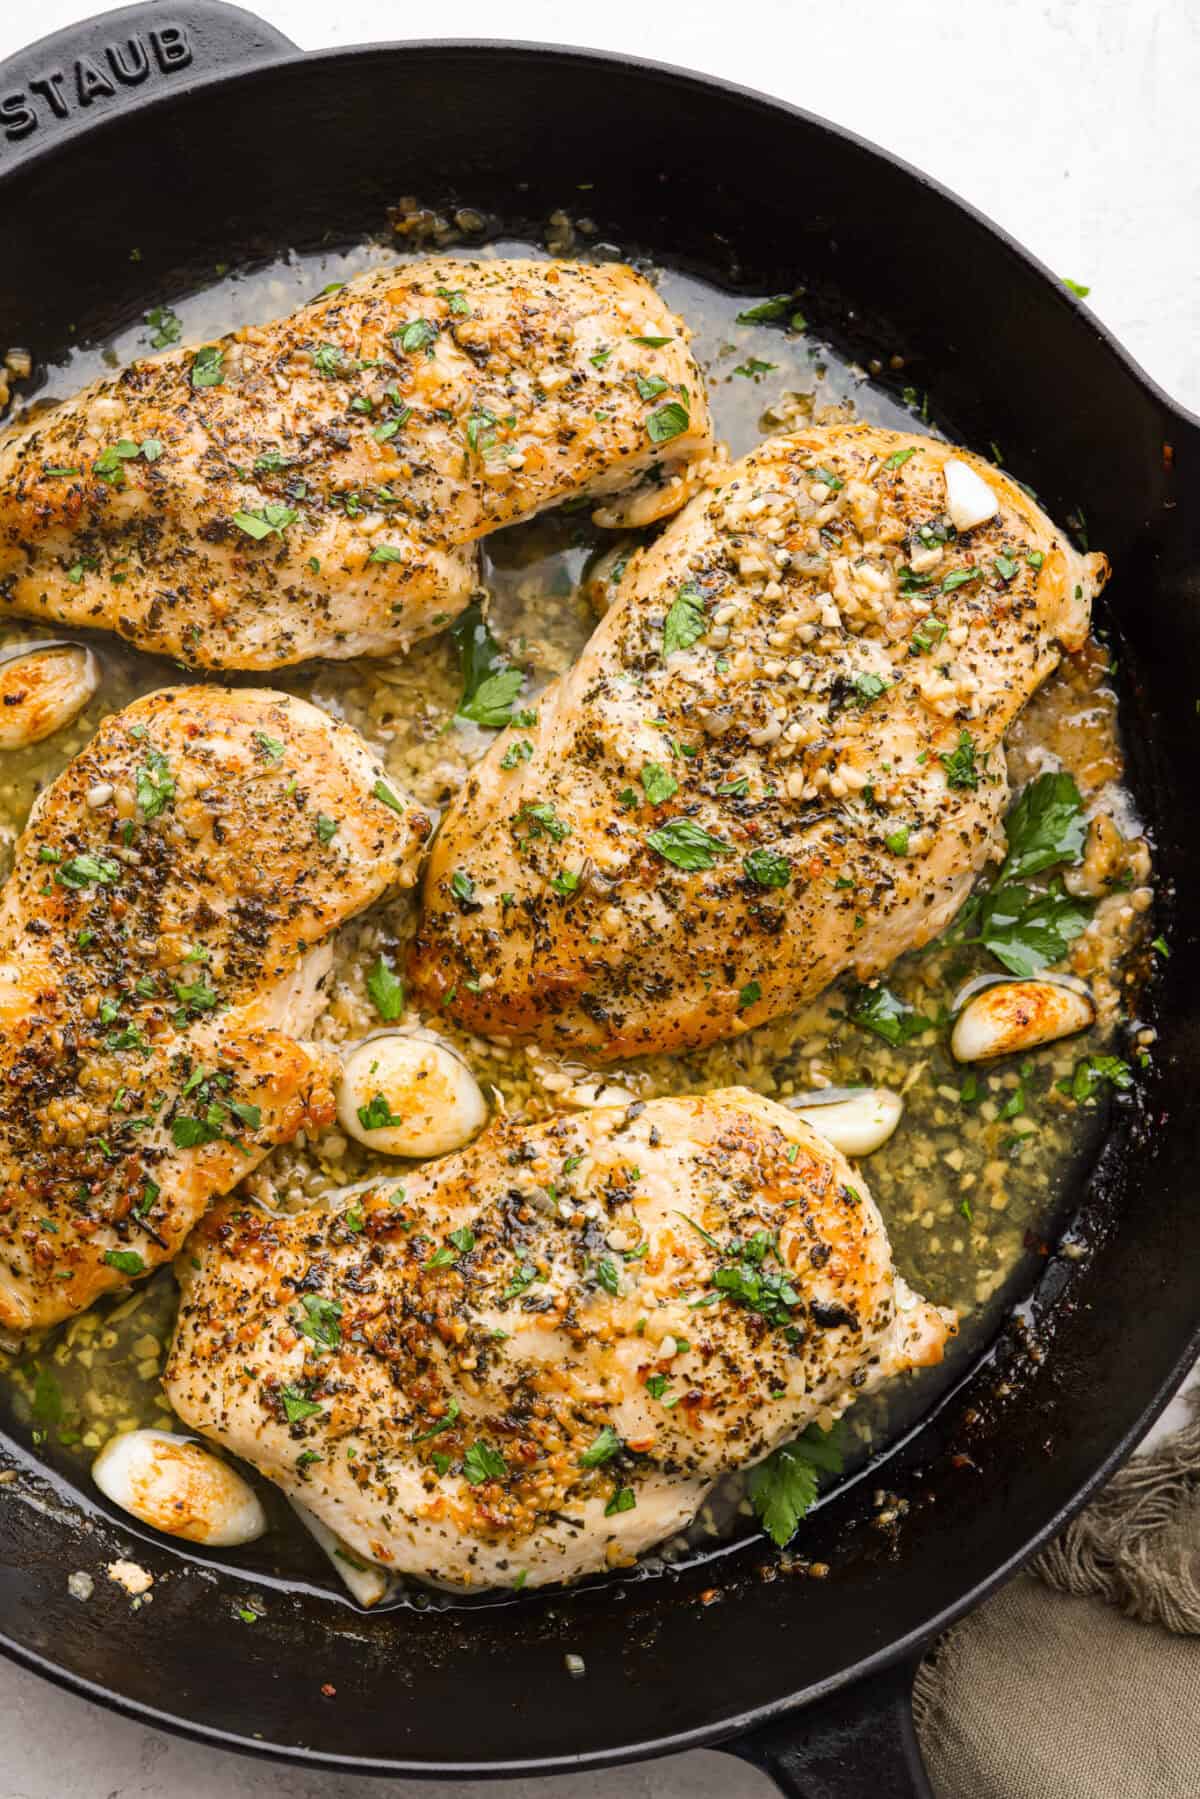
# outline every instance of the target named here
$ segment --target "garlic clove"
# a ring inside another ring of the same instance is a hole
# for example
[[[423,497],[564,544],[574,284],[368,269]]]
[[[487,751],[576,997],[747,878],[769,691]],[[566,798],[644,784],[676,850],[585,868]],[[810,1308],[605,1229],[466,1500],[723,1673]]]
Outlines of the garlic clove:
[[[394,1583],[390,1576],[381,1568],[357,1554],[344,1539],[327,1525],[308,1507],[289,1495],[289,1501],[301,1522],[325,1554],[354,1599],[365,1608],[373,1607],[390,1594]]]
[[[900,1095],[888,1089],[864,1088],[860,1089],[831,1089],[791,1096],[785,1103],[816,1132],[847,1156],[864,1157],[881,1147],[895,1131],[903,1114],[904,1104]]]
[[[957,532],[965,532],[993,517],[999,510],[999,501],[992,487],[966,461],[953,457],[947,460],[943,466],[946,491],[946,509]]]
[[[382,1154],[418,1158],[444,1155],[463,1146],[482,1129],[488,1118],[488,1106],[470,1068],[452,1046],[429,1031],[378,1032],[360,1043],[345,1056],[338,1096],[338,1117],[343,1129],[358,1142]]]
[[[164,1533],[209,1546],[228,1547],[250,1543],[263,1535],[268,1525],[261,1503],[247,1481],[198,1442],[152,1429],[138,1429],[115,1436],[102,1450],[91,1467],[96,1485],[111,1501],[146,1524]]]
[[[1089,1029],[1095,1019],[1095,1007],[1087,992],[1059,980],[1037,979],[995,982],[974,994],[961,1009],[951,1034],[951,1052],[959,1062],[982,1061],[1022,1051]]]
[[[36,744],[72,723],[96,692],[101,674],[91,649],[65,641],[48,641],[43,643],[15,645],[0,653],[0,750],[13,750]]]

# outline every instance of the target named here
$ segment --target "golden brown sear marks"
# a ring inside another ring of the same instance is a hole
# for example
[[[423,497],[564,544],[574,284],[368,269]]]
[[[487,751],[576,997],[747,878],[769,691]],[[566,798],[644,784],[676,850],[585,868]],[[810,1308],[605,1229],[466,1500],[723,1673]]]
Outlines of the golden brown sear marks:
[[[113,715],[39,800],[16,847],[14,869],[0,897],[0,1323],[15,1330],[53,1323],[169,1257],[212,1197],[228,1190],[275,1145],[333,1120],[333,1059],[301,1039],[324,1007],[333,931],[389,889],[412,884],[430,819],[393,791],[355,733],[305,702],[266,691],[207,687],[163,690]]]
[[[0,612],[113,630],[134,644],[206,669],[278,668],[309,658],[391,654],[440,629],[465,606],[477,578],[476,539],[571,497],[616,496],[643,482],[637,515],[666,516],[688,497],[687,469],[712,448],[702,376],[687,347],[688,329],[630,267],[483,259],[416,262],[364,274],[271,325],[243,327],[214,343],[138,361],[0,440]]]
[[[772,439],[726,470],[626,567],[613,603],[577,664],[540,698],[536,727],[510,726],[471,775],[442,824],[427,870],[412,973],[421,998],[479,1033],[528,1039],[602,1059],[705,1045],[789,1012],[848,968],[865,977],[933,938],[952,917],[993,848],[1008,794],[1002,745],[1009,723],[1061,658],[1085,643],[1091,599],[1108,572],[1103,556],[1079,557],[1023,489],[1000,471],[941,442],[863,425],[836,425]],[[988,483],[997,504],[992,518],[959,532],[949,516],[946,465],[956,460]]]
[[[854,1398],[891,1374],[938,1360],[955,1320],[914,1295],[895,1272],[883,1224],[860,1175],[791,1111],[739,1088],[560,1117],[535,1124],[500,1121],[466,1150],[392,1179],[345,1190],[325,1209],[277,1218],[227,1198],[198,1226],[177,1264],[183,1299],[165,1387],[182,1420],[255,1464],[365,1556],[397,1570],[460,1586],[555,1581],[624,1562],[687,1523],[718,1474],[751,1464],[819,1418],[829,1424]]]

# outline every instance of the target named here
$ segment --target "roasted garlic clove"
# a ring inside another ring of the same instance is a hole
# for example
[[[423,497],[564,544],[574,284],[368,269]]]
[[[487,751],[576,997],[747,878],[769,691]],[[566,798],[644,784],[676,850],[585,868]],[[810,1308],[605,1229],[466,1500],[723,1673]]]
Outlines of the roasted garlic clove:
[[[263,1535],[268,1525],[260,1500],[246,1481],[235,1471],[198,1442],[152,1429],[137,1429],[114,1437],[102,1450],[91,1467],[94,1481],[107,1498],[142,1522],[165,1533],[207,1546],[226,1547],[249,1543]]]
[[[952,457],[943,466],[946,491],[946,510],[957,532],[965,532],[993,517],[999,511],[999,500],[991,486],[964,460]]]
[[[91,650],[67,641],[49,641],[8,646],[0,652],[0,750],[16,750],[39,742],[73,722],[97,690],[100,676],[96,659]]]
[[[361,1605],[369,1609],[388,1596],[394,1584],[393,1580],[383,1569],[360,1556],[335,1532],[302,1503],[289,1495],[289,1500],[299,1519],[325,1554],[352,1596]]]
[[[453,1046],[427,1030],[377,1032],[354,1047],[344,1059],[338,1098],[338,1116],[343,1129],[358,1142],[382,1154],[417,1158],[443,1155],[462,1147],[482,1129],[488,1118],[488,1106],[470,1069]]]
[[[868,1156],[888,1140],[897,1128],[904,1110],[903,1098],[891,1090],[872,1088],[832,1088],[791,1096],[784,1102],[819,1134],[850,1158]]]
[[[981,1061],[1023,1051],[1088,1029],[1095,1020],[1095,1007],[1086,990],[1061,980],[1030,979],[994,982],[974,994],[960,1010],[951,1038],[951,1051],[959,1062]]]

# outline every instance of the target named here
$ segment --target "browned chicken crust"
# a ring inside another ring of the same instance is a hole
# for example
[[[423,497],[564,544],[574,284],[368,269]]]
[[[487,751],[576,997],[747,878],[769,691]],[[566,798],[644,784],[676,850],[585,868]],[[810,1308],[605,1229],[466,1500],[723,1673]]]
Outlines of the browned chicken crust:
[[[423,920],[411,967],[419,997],[479,1033],[528,1038],[600,1059],[703,1045],[786,1013],[849,968],[864,977],[935,936],[955,912],[991,851],[1008,795],[1002,741],[1013,718],[1063,654],[1084,643],[1091,599],[1108,572],[1103,556],[1079,557],[1018,483],[969,454],[931,440],[856,424],[771,439],[726,471],[625,568],[614,602],[576,665],[541,697],[536,728],[509,727],[473,772],[442,824],[425,874]],[[947,516],[946,462],[965,459],[999,500],[996,516],[959,535]]]
[[[702,379],[687,346],[688,329],[630,267],[482,259],[417,262],[365,274],[271,325],[242,327],[217,343],[138,361],[0,440],[0,612],[114,630],[136,645],[211,669],[281,667],[307,658],[390,654],[441,628],[465,606],[477,577],[476,539],[573,496],[609,496],[645,480],[655,491],[639,499],[637,516],[665,516],[687,498],[686,466],[709,451],[711,431]]]
[[[751,1464],[819,1418],[829,1424],[854,1398],[895,1373],[939,1360],[955,1319],[914,1295],[895,1272],[884,1227],[860,1174],[792,1112],[745,1090],[525,1122],[500,1121],[465,1151],[332,1197],[330,1208],[274,1218],[229,1198],[200,1223],[177,1263],[183,1302],[164,1383],[179,1417],[257,1466],[363,1555],[394,1569],[457,1585],[537,1584],[619,1564],[686,1524],[720,1472]]]
[[[355,734],[305,702],[268,692],[207,687],[159,691],[111,717],[38,802],[16,847],[14,869],[0,897],[0,1325],[17,1330],[53,1323],[170,1256],[212,1197],[228,1190],[275,1145],[333,1120],[336,1064],[327,1053],[298,1040],[321,1012],[335,928],[391,888],[412,884],[430,820],[393,791]]]

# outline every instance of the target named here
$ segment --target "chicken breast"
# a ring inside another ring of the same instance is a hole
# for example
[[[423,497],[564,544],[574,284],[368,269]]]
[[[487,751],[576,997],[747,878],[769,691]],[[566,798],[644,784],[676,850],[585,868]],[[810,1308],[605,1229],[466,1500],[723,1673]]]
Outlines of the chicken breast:
[[[270,692],[206,687],[159,691],[106,720],[91,743],[40,798],[16,847],[14,869],[0,898],[0,1324],[15,1331],[56,1322],[172,1255],[211,1198],[230,1189],[272,1146],[333,1120],[336,1061],[302,1039],[324,1007],[333,931],[391,888],[411,885],[430,820],[392,791],[357,735],[305,702]]]
[[[201,1222],[177,1264],[183,1297],[164,1385],[183,1422],[253,1463],[367,1559],[422,1579],[473,1587],[558,1581],[621,1564],[685,1524],[720,1473],[752,1464],[817,1419],[828,1425],[856,1397],[895,1373],[939,1360],[955,1318],[917,1298],[895,1272],[884,1226],[861,1178],[835,1149],[787,1109],[742,1089],[523,1122],[500,1121],[466,1150],[393,1179],[344,1191],[324,1209],[282,1218],[226,1201]]]
[[[944,443],[860,425],[812,430],[770,440],[726,471],[624,570],[618,594],[577,664],[540,698],[536,728],[509,727],[474,771],[443,822],[427,868],[412,973],[420,999],[480,1033],[530,1039],[600,1059],[700,1046],[785,1013],[849,968],[863,978],[936,935],[954,914],[991,851],[1007,796],[1003,735],[1027,698],[1088,631],[1090,601],[1108,572],[1103,556],[1079,557],[1015,480]],[[996,509],[988,520],[956,531],[947,509],[963,483],[952,462]]]
[[[27,617],[108,628],[139,646],[209,669],[271,669],[309,658],[391,654],[440,629],[464,607],[477,580],[476,539],[572,497],[615,495],[641,481],[648,488],[606,508],[606,518],[665,516],[688,497],[687,468],[712,447],[705,392],[684,325],[628,266],[483,260],[415,262],[365,274],[269,326],[248,326],[213,344],[139,361],[0,440],[0,609]]]

